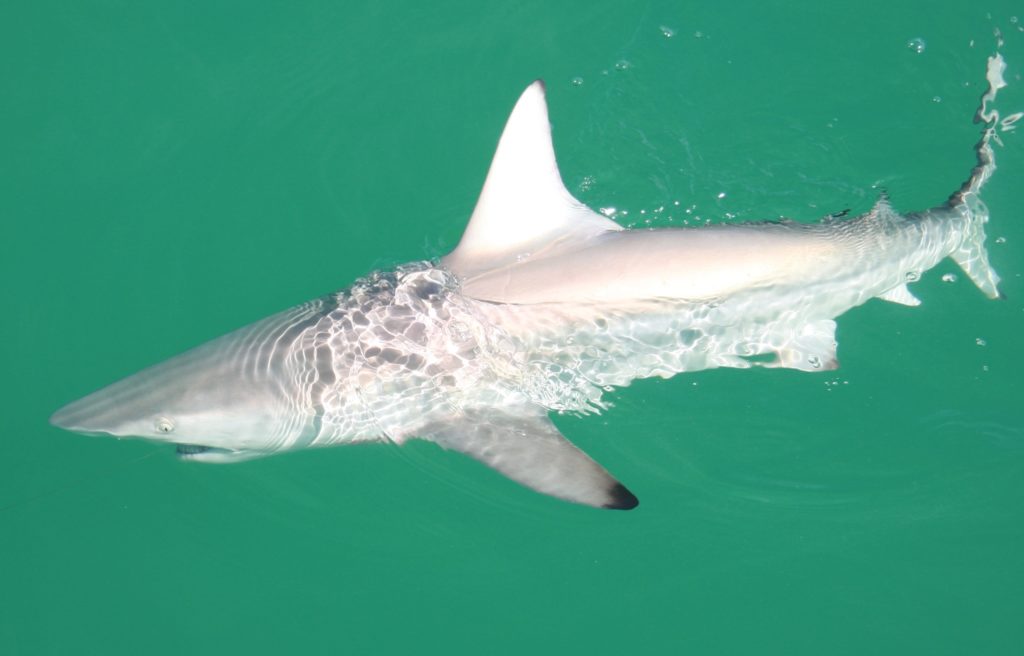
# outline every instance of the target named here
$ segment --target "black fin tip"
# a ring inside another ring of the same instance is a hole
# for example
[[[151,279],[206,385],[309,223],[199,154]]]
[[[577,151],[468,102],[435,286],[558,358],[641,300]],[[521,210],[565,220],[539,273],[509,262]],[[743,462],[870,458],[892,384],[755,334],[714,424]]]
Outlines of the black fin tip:
[[[638,499],[624,486],[620,483],[616,483],[614,487],[609,490],[610,501],[602,506],[607,509],[624,510],[630,510],[636,507],[639,503]]]

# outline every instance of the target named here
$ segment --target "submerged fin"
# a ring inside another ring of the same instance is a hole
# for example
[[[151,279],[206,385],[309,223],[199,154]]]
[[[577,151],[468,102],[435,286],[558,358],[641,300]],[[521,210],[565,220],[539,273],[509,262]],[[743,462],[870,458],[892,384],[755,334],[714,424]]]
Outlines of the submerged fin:
[[[989,262],[987,250],[985,246],[986,237],[984,227],[989,217],[988,209],[977,195],[965,195],[962,204],[953,208],[967,217],[967,225],[962,243],[949,255],[986,296],[993,299],[1003,297],[998,286],[1000,278]]]
[[[811,372],[818,371],[833,370],[839,367],[836,351],[837,345],[835,336],[836,322],[830,319],[809,322],[787,340],[778,351],[778,361],[762,366],[782,367]]]
[[[906,284],[901,284],[878,296],[878,298],[890,302],[910,306],[917,306],[921,304],[920,300],[910,292]]]
[[[476,273],[514,263],[523,259],[575,247],[577,243],[607,231],[622,230],[621,226],[587,208],[566,189],[558,169],[552,142],[543,82],[537,81],[530,85],[519,98],[506,124],[474,211],[458,246],[442,260],[443,264],[464,279]]]
[[[998,286],[1000,278],[989,263],[987,253],[984,247],[984,235],[979,239],[967,239],[958,250],[951,254],[952,259],[956,262],[978,288],[990,299],[1005,298]]]
[[[576,503],[610,509],[631,509],[639,505],[636,497],[599,465],[562,436],[550,420],[544,415],[511,416],[507,413],[468,413],[455,424],[435,426],[424,431],[422,437],[449,449],[464,453],[493,468],[513,480],[538,492]]]

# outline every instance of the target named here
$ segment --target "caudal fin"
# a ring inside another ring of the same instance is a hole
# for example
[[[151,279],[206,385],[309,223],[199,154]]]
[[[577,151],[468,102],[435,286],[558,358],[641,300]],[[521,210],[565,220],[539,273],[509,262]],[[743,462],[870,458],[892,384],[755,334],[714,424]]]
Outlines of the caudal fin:
[[[968,179],[948,201],[951,208],[963,215],[967,221],[962,243],[950,255],[982,292],[992,299],[1003,296],[998,288],[1000,278],[990,265],[985,244],[986,237],[984,227],[989,218],[988,209],[980,197],[980,190],[996,170],[995,157],[992,142],[1001,143],[996,131],[1000,124],[998,111],[988,106],[996,97],[998,90],[1006,86],[1003,75],[1006,65],[1000,53],[988,58],[987,76],[988,88],[983,96],[974,121],[986,124],[976,148],[977,163]],[[1011,126],[1019,115],[1003,121]]]

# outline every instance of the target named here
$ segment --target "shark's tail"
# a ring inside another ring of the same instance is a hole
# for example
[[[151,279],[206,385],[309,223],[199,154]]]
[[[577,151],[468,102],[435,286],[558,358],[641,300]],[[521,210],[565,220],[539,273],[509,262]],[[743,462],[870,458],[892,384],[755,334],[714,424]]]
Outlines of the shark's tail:
[[[1003,297],[998,288],[1000,278],[990,265],[986,248],[984,226],[989,217],[988,209],[980,197],[980,190],[996,170],[995,156],[992,143],[1001,144],[997,131],[1000,126],[1000,117],[998,111],[988,106],[995,98],[998,90],[1006,86],[1003,76],[1006,64],[1000,53],[988,58],[987,76],[988,88],[983,96],[974,120],[985,124],[982,135],[975,149],[977,162],[970,176],[948,200],[949,207],[966,218],[966,226],[961,244],[950,255],[984,294],[991,298]],[[1012,128],[1015,121],[1020,118],[1020,113],[1003,119],[1002,126],[1004,130]]]

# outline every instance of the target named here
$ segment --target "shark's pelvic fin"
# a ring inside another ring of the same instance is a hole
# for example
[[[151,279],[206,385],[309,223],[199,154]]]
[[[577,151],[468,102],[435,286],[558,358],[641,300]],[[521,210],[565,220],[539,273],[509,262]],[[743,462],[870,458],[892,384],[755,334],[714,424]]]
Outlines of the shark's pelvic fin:
[[[563,437],[547,416],[532,413],[522,416],[491,411],[467,412],[459,421],[435,426],[423,431],[422,436],[446,448],[464,453],[495,469],[511,479],[536,491],[576,503],[610,509],[632,509],[638,505],[637,498],[597,463]]]
[[[553,147],[543,82],[537,80],[525,90],[516,104],[502,134],[482,191],[470,220],[457,248],[441,261],[458,276],[469,278],[476,273],[512,264],[527,258],[545,256],[578,247],[579,243],[604,232],[622,230],[621,226],[587,208],[566,189],[557,166]]]
[[[837,345],[835,334],[836,322],[830,319],[808,322],[794,333],[787,335],[787,340],[778,351],[778,361],[764,366],[776,366],[811,372],[833,370],[839,367],[836,351]]]
[[[878,296],[880,299],[894,303],[910,306],[917,306],[921,304],[920,300],[910,292],[906,284],[901,284]]]

